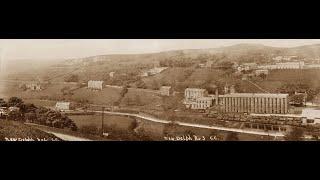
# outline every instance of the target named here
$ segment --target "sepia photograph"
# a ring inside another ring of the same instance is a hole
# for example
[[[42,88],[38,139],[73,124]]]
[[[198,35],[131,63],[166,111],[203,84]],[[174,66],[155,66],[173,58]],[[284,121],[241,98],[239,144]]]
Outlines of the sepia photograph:
[[[0,39],[0,141],[184,141],[206,141],[320,141],[320,39]]]

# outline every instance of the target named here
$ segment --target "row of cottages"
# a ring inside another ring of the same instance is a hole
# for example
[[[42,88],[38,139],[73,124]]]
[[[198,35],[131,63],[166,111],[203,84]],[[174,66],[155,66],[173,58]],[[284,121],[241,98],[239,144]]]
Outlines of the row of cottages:
[[[34,91],[38,91],[42,90],[41,84],[39,83],[29,83],[31,84],[26,84],[26,88],[31,90]]]
[[[104,81],[97,81],[92,80],[88,81],[88,89],[97,90],[102,90],[104,86]]]
[[[261,69],[267,69],[271,70],[278,69],[303,69],[305,65],[304,62],[305,61],[300,61],[296,62],[289,62],[279,63],[268,65],[262,65],[257,68]]]
[[[35,91],[39,91],[43,90],[43,89],[40,83],[27,83],[25,84],[21,84],[20,83],[19,88],[25,88],[27,90]]]

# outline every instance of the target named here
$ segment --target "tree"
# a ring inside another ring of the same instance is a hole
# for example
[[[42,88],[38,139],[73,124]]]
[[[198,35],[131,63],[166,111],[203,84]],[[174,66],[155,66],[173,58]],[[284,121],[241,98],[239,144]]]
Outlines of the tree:
[[[231,133],[228,133],[225,140],[228,141],[239,141],[239,139],[238,134],[234,132],[229,132]]]
[[[160,85],[158,81],[154,80],[153,79],[152,85],[152,89],[155,90],[159,90],[160,89]]]
[[[302,106],[304,104],[304,100],[305,96],[304,98],[305,95],[303,94],[296,94],[291,97],[291,101],[293,104]]]
[[[129,89],[125,86],[126,87],[123,87],[120,93],[120,96],[123,97],[127,94],[128,90]]]
[[[34,104],[28,103],[24,104],[22,104],[20,105],[20,109],[22,113],[26,113],[35,112],[35,111],[37,108]]]
[[[26,84],[22,84],[19,88],[23,90],[24,91],[28,90],[27,89],[27,88]]]
[[[4,99],[0,98],[0,107],[6,107],[7,105],[6,101]]]
[[[264,80],[266,79],[267,75],[265,73],[261,73],[260,75],[259,73],[259,77]]]
[[[137,89],[138,88],[146,89],[147,87],[144,81],[140,80],[136,82]]]
[[[286,134],[284,138],[286,139],[284,140],[291,141],[298,141],[302,140],[302,139],[304,135],[304,130],[301,128],[297,127],[293,127],[291,131],[287,134]]]
[[[60,90],[63,95],[72,95],[73,94],[70,87],[69,86],[65,86],[67,87],[64,87]]]
[[[73,74],[71,75],[70,75],[64,78],[64,81],[67,82],[78,82],[79,80],[79,76],[74,74]]]
[[[9,107],[13,107],[14,106],[19,107],[23,104],[23,100],[21,98],[15,97],[11,97],[8,101],[8,105]]]

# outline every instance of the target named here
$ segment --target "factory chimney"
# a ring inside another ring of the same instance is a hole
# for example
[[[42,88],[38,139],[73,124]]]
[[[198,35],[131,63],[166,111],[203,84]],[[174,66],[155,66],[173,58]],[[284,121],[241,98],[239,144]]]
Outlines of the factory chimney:
[[[218,88],[216,88],[215,93],[215,104],[218,105],[219,103],[219,97]]]

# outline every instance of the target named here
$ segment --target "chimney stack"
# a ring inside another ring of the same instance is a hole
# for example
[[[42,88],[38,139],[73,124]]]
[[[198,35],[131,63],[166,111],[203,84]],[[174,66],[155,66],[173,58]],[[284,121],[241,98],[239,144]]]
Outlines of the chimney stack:
[[[218,105],[219,103],[218,104],[219,98],[218,88],[216,88],[215,93],[215,104]]]

